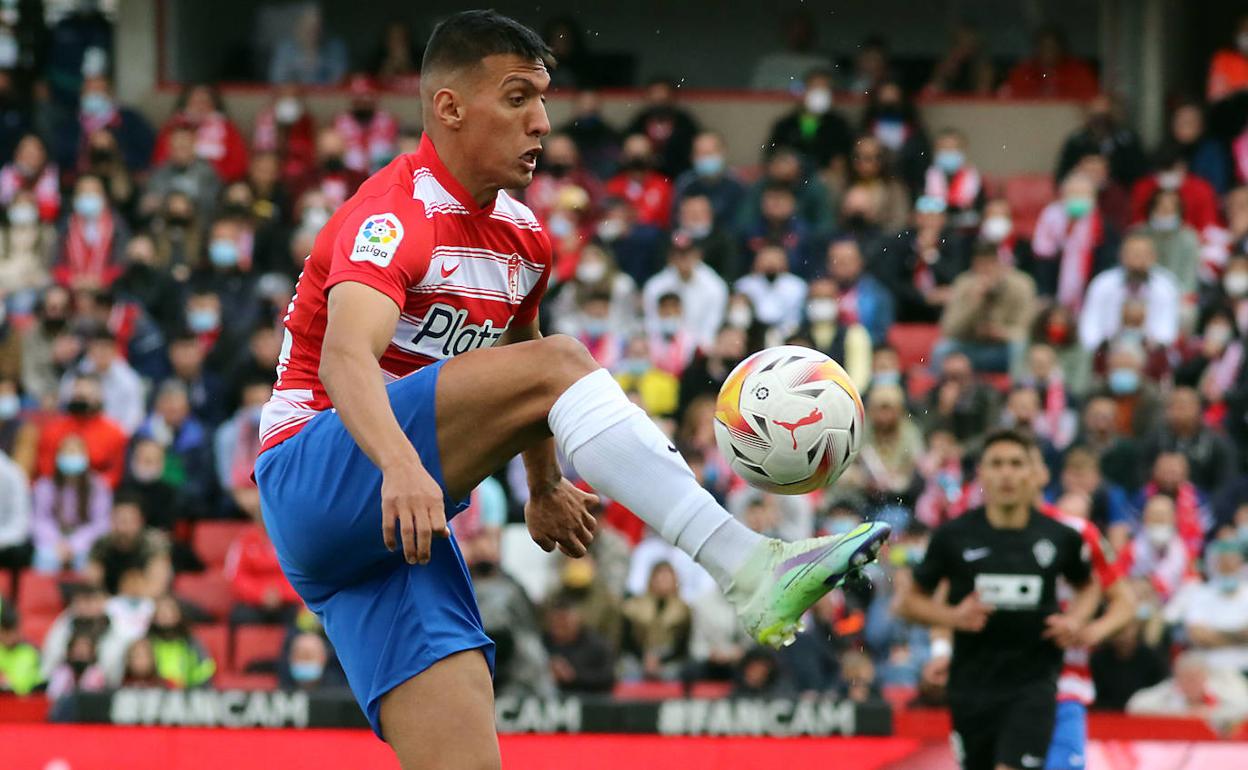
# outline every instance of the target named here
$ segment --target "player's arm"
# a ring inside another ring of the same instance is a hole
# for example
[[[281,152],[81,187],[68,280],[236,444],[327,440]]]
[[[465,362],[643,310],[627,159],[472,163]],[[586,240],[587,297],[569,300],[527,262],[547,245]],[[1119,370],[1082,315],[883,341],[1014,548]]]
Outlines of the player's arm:
[[[554,436],[536,443],[521,454],[526,470],[530,497],[525,507],[525,519],[533,540],[546,551],[552,551],[558,545],[565,554],[574,557],[584,556],[596,530],[596,519],[589,512],[589,507],[598,503],[597,497],[578,489],[563,477],[557,460]],[[511,325],[499,340],[500,345],[536,340],[542,338],[536,314],[530,322]]]
[[[1136,615],[1137,601],[1129,582],[1123,579],[1117,579],[1104,592],[1108,602],[1104,611],[1099,617],[1087,624],[1080,635],[1080,642],[1087,646],[1095,646],[1112,636],[1127,625]]]
[[[1086,626],[1101,602],[1101,587],[1093,567],[1091,549],[1082,536],[1071,528],[1068,532],[1068,542],[1064,543],[1066,555],[1061,564],[1061,575],[1075,591],[1068,603],[1066,612],[1053,614],[1046,618],[1046,628],[1042,635],[1063,648],[1081,643]]]
[[[387,294],[353,280],[335,284],[328,295],[328,318],[320,357],[319,377],[338,414],[357,444],[383,473],[382,495],[383,535],[387,548],[396,548],[395,522],[397,518],[405,557],[409,563],[428,563],[433,533],[448,536],[442,488],[429,476],[410,440],[402,430],[390,406],[379,361],[394,334],[400,310]]]
[[[947,530],[939,527],[933,534],[923,559],[911,572],[899,571],[895,581],[896,590],[893,601],[893,611],[906,620],[925,625],[974,632],[982,630],[992,609],[980,601],[975,593],[971,592],[956,605],[950,606],[945,598],[952,561],[950,555],[953,550]]]

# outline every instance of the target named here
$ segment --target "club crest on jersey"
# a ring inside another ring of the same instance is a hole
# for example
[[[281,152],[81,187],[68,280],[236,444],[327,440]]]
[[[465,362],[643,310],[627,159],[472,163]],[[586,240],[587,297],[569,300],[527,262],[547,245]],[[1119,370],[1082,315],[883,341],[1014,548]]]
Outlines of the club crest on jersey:
[[[509,254],[507,265],[508,274],[507,281],[507,290],[510,303],[514,305],[520,301],[520,285],[519,285],[521,266],[521,257],[516,253]]]
[[[362,223],[355,239],[350,257],[352,261],[369,262],[383,268],[387,267],[391,262],[404,235],[403,227],[398,217],[392,213],[383,213],[370,216]]]
[[[1056,555],[1056,547],[1049,539],[1042,539],[1033,544],[1033,553],[1039,566],[1046,568],[1052,564]]]

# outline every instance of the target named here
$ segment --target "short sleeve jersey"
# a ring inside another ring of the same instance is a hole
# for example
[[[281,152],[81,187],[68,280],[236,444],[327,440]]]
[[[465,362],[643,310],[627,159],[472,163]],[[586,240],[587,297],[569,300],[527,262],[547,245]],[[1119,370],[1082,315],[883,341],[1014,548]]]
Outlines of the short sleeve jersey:
[[[330,289],[341,282],[358,282],[381,292],[401,309],[394,336],[379,362],[387,381],[400,378],[427,365],[467,351],[493,345],[512,324],[529,324],[535,317],[551,271],[551,244],[533,212],[501,190],[490,204],[481,207],[444,166],[426,135],[415,153],[402,155],[367,180],[321,229],[306,260],[284,320],[284,335],[272,398],[263,408],[260,425],[261,452],[296,434],[303,424],[332,405],[317,373],[327,320],[327,300]]]
[[[1043,635],[1046,617],[1059,611],[1058,577],[1075,586],[1085,585],[1091,576],[1090,554],[1080,533],[1055,519],[1032,510],[1025,528],[1002,529],[991,526],[982,507],[941,525],[933,533],[923,562],[914,569],[915,582],[923,591],[932,592],[944,578],[949,581],[949,603],[957,604],[974,590],[982,601],[994,608],[983,630],[977,633],[958,631],[954,633],[954,651],[950,670],[949,693],[952,700],[992,693],[998,694],[1033,685],[1055,690],[1063,652]]]

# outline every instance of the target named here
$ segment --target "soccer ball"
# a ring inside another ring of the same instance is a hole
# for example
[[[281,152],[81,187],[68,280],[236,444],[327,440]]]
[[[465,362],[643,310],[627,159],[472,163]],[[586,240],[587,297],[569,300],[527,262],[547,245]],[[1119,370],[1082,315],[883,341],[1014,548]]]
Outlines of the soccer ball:
[[[830,485],[839,478],[858,453],[864,426],[864,407],[859,393],[840,364],[816,350],[798,346],[779,346],[755,353],[740,363],[728,376],[717,398],[714,429],[719,450],[737,473],[757,489],[784,494],[801,494]]]

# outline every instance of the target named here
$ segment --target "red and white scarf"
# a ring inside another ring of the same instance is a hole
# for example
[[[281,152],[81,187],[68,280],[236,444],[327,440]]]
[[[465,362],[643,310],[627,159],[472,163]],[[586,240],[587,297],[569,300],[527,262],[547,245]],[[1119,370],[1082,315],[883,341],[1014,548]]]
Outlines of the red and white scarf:
[[[1103,226],[1100,211],[1095,208],[1082,218],[1073,221],[1066,212],[1063,202],[1059,200],[1048,205],[1042,212],[1037,223],[1033,238],[1033,248],[1038,259],[1049,259],[1060,258],[1057,298],[1060,303],[1077,311],[1081,306],[1087,286],[1092,274],[1095,249],[1101,244],[1103,237]]]
[[[109,275],[115,267],[111,265],[114,224],[112,213],[106,209],[95,222],[91,222],[78,215],[70,216],[66,246],[66,267],[71,277],[93,276],[107,284]]]
[[[682,329],[669,339],[661,334],[652,335],[649,342],[650,359],[654,366],[661,370],[678,377],[682,374],[692,357],[696,347],[688,332]]]
[[[84,111],[79,111],[80,132],[84,146],[90,135],[102,129],[111,128],[119,128],[121,124],[121,117],[116,105],[112,105],[107,113],[100,115],[94,115]]]
[[[366,173],[370,171],[374,159],[386,158],[395,152],[398,134],[398,124],[389,113],[378,108],[367,126],[362,126],[350,112],[339,113],[335,118],[333,125],[343,138],[347,147],[343,163],[350,169]]]
[[[214,112],[208,115],[196,126],[195,151],[197,156],[201,159],[214,164],[224,158],[228,151],[229,136],[228,121],[222,113]]]
[[[595,339],[584,333],[578,334],[578,339],[586,348],[597,363],[604,368],[613,371],[620,360],[623,345],[619,337],[612,332],[608,332]]]
[[[973,207],[982,185],[981,177],[976,169],[969,167],[961,168],[951,176],[947,176],[941,169],[933,166],[927,169],[924,195],[937,197],[944,201],[949,208],[967,209]]]
[[[1191,482],[1186,482],[1180,485],[1174,497],[1176,514],[1175,519],[1177,533],[1190,553],[1200,553],[1202,549],[1205,529],[1204,514],[1197,491]],[[1159,493],[1159,488],[1155,482],[1148,482],[1143,489],[1143,499],[1148,499]]]
[[[1210,385],[1214,393],[1228,393],[1236,381],[1244,360],[1244,348],[1242,342],[1233,339],[1227,346],[1219,358],[1209,363],[1203,376],[1210,381]]]
[[[9,163],[0,168],[0,204],[7,206],[20,190],[30,190],[34,193],[41,221],[54,222],[59,213],[61,200],[58,168],[53,164],[47,163],[35,178],[24,176],[14,163]]]

